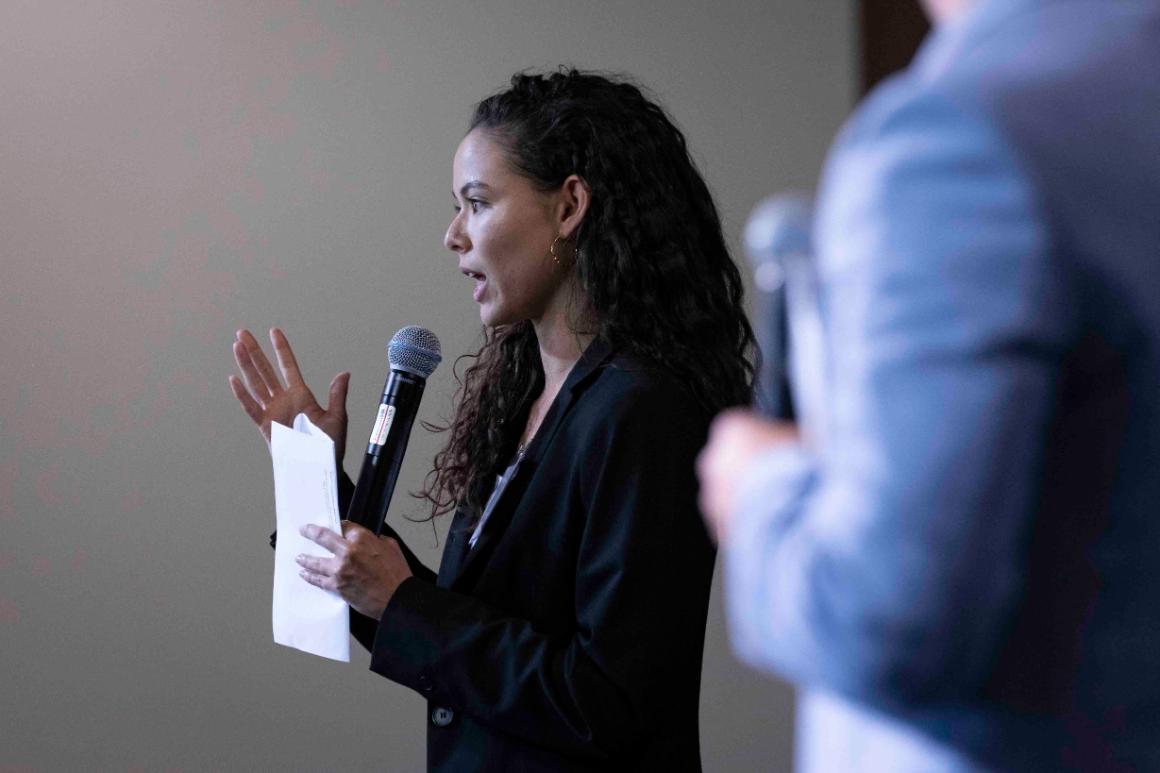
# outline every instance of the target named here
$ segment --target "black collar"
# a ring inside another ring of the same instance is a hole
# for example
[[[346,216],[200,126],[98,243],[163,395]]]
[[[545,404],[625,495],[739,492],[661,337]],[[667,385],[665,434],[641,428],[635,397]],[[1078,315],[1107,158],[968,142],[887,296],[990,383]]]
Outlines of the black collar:
[[[611,344],[602,338],[598,337],[592,341],[572,368],[544,418],[541,426],[528,446],[525,457],[533,461],[538,460],[549,444],[564,417],[583,390],[596,376],[615,352]]]

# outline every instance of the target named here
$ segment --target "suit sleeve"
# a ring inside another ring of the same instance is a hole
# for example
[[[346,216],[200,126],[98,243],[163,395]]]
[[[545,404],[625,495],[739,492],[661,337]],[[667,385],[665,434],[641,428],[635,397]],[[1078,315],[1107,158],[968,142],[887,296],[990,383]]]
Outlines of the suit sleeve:
[[[393,528],[384,522],[382,534],[397,541],[413,575],[427,582],[435,583],[436,573],[425,566]],[[365,649],[372,651],[378,621],[362,614],[350,608],[350,632]],[[350,503],[353,498],[355,485],[345,470],[338,481],[340,512],[345,513],[349,510]]]
[[[574,586],[575,630],[568,635],[546,635],[530,621],[514,618],[473,598],[410,579],[401,586],[382,617],[370,667],[382,675],[421,691],[432,701],[463,711],[495,729],[569,754],[599,759],[630,752],[656,723],[666,721],[671,686],[699,680],[705,621],[714,555],[697,510],[693,461],[704,439],[707,423],[701,411],[657,399],[627,399],[614,406],[575,466],[581,489],[590,494],[575,517],[584,519]]]
[[[827,433],[816,454],[796,449],[775,449],[749,469],[734,512],[734,528],[724,549],[729,619],[734,646],[743,659],[793,680],[870,701],[951,698],[975,692],[983,685],[1023,591],[1023,555],[1037,503],[1045,429],[1050,418],[1061,356],[1073,334],[1066,269],[1051,263],[1047,232],[1035,195],[1013,154],[992,129],[945,99],[928,94],[877,106],[837,151],[827,175],[817,227],[829,366]]]

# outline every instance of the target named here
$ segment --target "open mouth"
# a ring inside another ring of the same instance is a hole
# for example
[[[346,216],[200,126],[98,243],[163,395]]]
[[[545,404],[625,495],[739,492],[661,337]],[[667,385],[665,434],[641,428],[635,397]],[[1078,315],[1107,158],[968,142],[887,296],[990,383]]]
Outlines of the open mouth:
[[[482,273],[474,271],[461,267],[461,272],[475,282],[472,295],[476,302],[482,302],[485,286],[486,288],[486,276]]]

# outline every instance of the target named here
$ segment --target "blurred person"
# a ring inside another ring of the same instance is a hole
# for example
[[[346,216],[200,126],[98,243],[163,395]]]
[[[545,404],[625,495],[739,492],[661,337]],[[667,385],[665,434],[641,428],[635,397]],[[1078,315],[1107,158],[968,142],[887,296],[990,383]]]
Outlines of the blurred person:
[[[1160,583],[1153,569],[1160,554],[1160,306],[1154,299],[1160,291],[1160,3],[1151,0],[927,0],[935,28],[911,67],[876,90],[844,128],[826,165],[814,231],[823,318],[827,410],[821,433],[735,411],[718,418],[699,462],[702,506],[723,550],[729,620],[735,650],[752,665],[777,673],[801,687],[797,760],[804,771],[1160,770]]]

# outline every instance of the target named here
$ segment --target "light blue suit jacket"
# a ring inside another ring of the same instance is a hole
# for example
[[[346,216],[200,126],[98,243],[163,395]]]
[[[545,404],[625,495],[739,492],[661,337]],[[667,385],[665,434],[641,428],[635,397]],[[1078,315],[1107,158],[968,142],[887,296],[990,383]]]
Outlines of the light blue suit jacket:
[[[725,557],[731,628],[739,655],[804,687],[799,765],[808,769],[923,770],[1160,770],[1160,3],[1155,0],[986,0],[963,19],[935,30],[911,68],[875,92],[847,125],[826,166],[815,233],[826,333],[826,431],[811,451],[774,450],[748,470]]]

